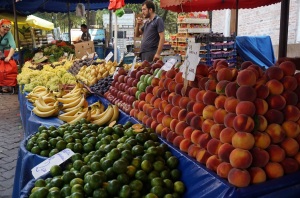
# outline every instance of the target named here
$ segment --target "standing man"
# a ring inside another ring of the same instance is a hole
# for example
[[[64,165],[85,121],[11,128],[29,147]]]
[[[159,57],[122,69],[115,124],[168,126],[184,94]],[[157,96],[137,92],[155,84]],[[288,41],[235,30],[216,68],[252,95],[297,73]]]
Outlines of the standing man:
[[[89,41],[91,40],[91,36],[88,31],[87,25],[86,24],[82,24],[81,27],[81,31],[83,32],[79,41],[73,42],[76,43],[77,43],[85,41]]]
[[[143,35],[140,52],[142,61],[146,60],[149,62],[151,62],[159,59],[162,51],[163,45],[165,40],[164,35],[164,23],[162,19],[158,16],[155,13],[155,6],[153,2],[149,0],[146,0],[142,5],[142,11],[143,17],[147,20],[143,24],[143,19],[138,17],[137,22],[135,29],[135,36],[138,37],[141,35]]]

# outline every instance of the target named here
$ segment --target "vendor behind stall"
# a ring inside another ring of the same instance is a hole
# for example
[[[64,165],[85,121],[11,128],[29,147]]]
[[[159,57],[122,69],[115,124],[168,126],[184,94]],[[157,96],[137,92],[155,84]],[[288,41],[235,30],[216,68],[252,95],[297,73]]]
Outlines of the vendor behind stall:
[[[7,62],[11,59],[15,51],[16,47],[16,46],[12,33],[10,32],[11,26],[11,21],[10,21],[6,19],[1,19],[0,22],[0,53],[4,53],[1,55],[4,56],[4,61]]]
[[[88,31],[87,25],[86,24],[82,24],[81,27],[81,31],[83,32],[79,41],[75,41],[74,43],[77,43],[85,41],[89,41],[91,40],[91,36],[89,32]]]

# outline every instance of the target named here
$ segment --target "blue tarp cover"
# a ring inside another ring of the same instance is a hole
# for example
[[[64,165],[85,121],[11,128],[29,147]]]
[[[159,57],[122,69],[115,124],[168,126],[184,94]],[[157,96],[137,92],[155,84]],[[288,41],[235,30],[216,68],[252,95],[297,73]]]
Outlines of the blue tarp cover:
[[[244,61],[250,61],[257,65],[267,67],[273,66],[275,64],[276,60],[274,54],[272,43],[270,36],[237,36],[236,39],[236,46],[238,53]]]

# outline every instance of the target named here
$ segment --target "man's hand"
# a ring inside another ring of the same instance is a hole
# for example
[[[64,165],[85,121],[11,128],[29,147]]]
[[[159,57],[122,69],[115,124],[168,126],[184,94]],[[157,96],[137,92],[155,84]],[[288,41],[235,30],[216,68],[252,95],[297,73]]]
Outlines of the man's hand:
[[[160,59],[160,54],[155,54],[153,60],[154,61],[156,61]]]
[[[143,24],[143,19],[140,17],[138,17],[136,21],[138,26],[144,25]]]

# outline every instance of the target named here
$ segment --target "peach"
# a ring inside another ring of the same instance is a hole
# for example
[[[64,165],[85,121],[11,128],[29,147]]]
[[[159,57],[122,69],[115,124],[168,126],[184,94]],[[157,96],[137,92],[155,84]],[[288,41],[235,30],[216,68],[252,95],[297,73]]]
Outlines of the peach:
[[[158,123],[154,120],[153,120],[150,125],[150,129],[151,128],[155,130],[159,123]]]
[[[217,71],[217,68],[221,69],[222,68],[227,68],[228,66],[228,62],[225,60],[219,60],[215,62],[214,62],[213,66]]]
[[[155,96],[151,93],[147,93],[145,97],[146,104],[147,102],[149,105],[151,100],[153,96],[154,97]]]
[[[180,110],[182,110],[177,106],[176,106],[172,108],[170,112],[170,116],[174,119],[178,119],[178,115]]]
[[[209,154],[207,150],[203,148],[199,147],[202,148],[197,152],[196,156],[196,160],[200,163],[202,164],[206,164],[206,163],[208,159],[211,155],[212,154]]]
[[[221,145],[218,150],[218,155],[219,159],[220,159],[224,162],[228,162],[229,164],[229,157],[231,152],[235,149],[232,145],[228,143],[225,143]]]
[[[195,144],[191,144],[188,149],[188,152],[187,152],[190,157],[195,158],[196,158],[197,154],[201,149],[200,147]]]
[[[165,115],[162,120],[162,123],[164,127],[166,127],[170,128],[170,124],[173,118],[171,116],[167,115]]]
[[[242,101],[238,103],[236,107],[236,113],[237,115],[242,114],[244,114],[252,117],[253,116],[254,116],[256,109],[256,108],[253,102],[247,101]]]
[[[253,134],[255,141],[254,147],[255,146],[259,148],[263,149],[267,149],[265,148],[269,147],[270,143],[271,143],[271,139],[269,135],[267,134],[269,133],[258,132],[254,132]]]
[[[178,83],[183,83],[182,72],[178,72],[175,76],[175,82]]]
[[[203,132],[207,133],[211,133],[210,132],[211,127],[216,123],[212,120],[210,119],[204,119],[203,124],[202,122],[202,127],[201,127]]]
[[[271,144],[266,150],[269,154],[270,161],[275,162],[281,162],[286,156],[285,152],[280,146],[273,144]]]
[[[211,79],[207,78],[209,77],[203,77],[199,80],[198,81],[198,88],[202,90],[206,90],[205,87],[206,82]]]
[[[143,109],[144,104],[146,104],[146,102],[144,101],[140,101],[138,104],[138,108],[141,112]]]
[[[193,113],[195,113],[197,115],[202,115],[203,109],[204,109],[206,105],[204,103],[200,102],[195,102],[193,106]]]
[[[189,112],[185,109],[181,109],[178,114],[178,120],[181,121],[186,121],[186,117],[188,113]]]
[[[154,85],[152,92],[154,96],[157,96],[158,91],[161,89],[157,84],[155,87]],[[153,86],[153,85],[152,84],[152,86]]]
[[[179,107],[182,109],[186,109],[187,108],[187,104],[191,101],[189,97],[182,97],[179,102]]]
[[[159,83],[160,79],[158,78],[152,78],[151,83],[152,86],[154,87],[159,85]]]
[[[284,76],[282,80],[281,81],[283,85],[285,90],[294,91],[297,87],[298,83],[297,85],[297,79],[293,76]]]
[[[157,115],[156,121],[161,124],[162,124],[162,121],[164,117],[166,114],[162,113],[164,112],[159,112]]]
[[[217,123],[220,124],[224,124],[224,120],[226,115],[227,115],[227,111],[221,108],[219,109],[218,109],[214,112],[213,116],[213,120]]]
[[[183,83],[177,83],[175,87],[175,93],[181,95],[181,92],[183,88]]]
[[[241,86],[245,85],[250,86],[251,86],[255,85],[256,81],[256,76],[254,72],[250,70],[241,70],[243,71],[239,71],[238,75],[236,80],[238,85]]]
[[[223,129],[220,133],[220,141],[223,143],[230,143],[231,145],[232,141],[232,138],[233,136],[236,132],[233,128],[227,127]]]
[[[139,111],[137,115],[137,119],[141,121],[144,119],[142,118],[146,116],[146,114],[144,112],[140,111]]]
[[[293,158],[286,158],[279,164],[281,164],[284,170],[284,173],[287,174],[293,173],[298,171],[299,169],[299,165],[297,161],[298,160],[296,160]]]
[[[254,120],[250,117],[246,115],[242,114],[241,115],[237,115],[234,119],[233,122],[233,126],[236,131],[238,131],[251,132],[254,128]]]
[[[255,140],[252,134],[250,133],[237,131],[232,137],[232,144],[235,148],[246,149],[244,150],[249,150],[254,146]]]
[[[179,121],[176,126],[175,129],[175,133],[177,133],[179,135],[183,135],[183,132],[185,128],[189,126],[186,122],[182,121]]]
[[[242,149],[238,148],[234,148],[236,149],[232,150],[229,156],[229,160],[231,165],[236,168],[246,169],[247,168],[252,164],[252,157],[251,153],[247,150]]]
[[[205,84],[205,90],[208,91],[208,90],[212,91],[216,91],[216,89],[217,81],[213,79],[209,79]]]
[[[173,131],[175,131],[176,125],[178,124],[179,120],[175,119],[171,119],[173,120],[170,122],[170,129]]]
[[[299,124],[293,121],[288,121],[290,120],[283,122],[282,127],[285,132],[286,136],[290,138],[296,138],[300,133],[300,129]]]
[[[208,74],[208,66],[203,64],[198,64],[197,68],[196,69],[196,74],[198,75],[207,76]]]
[[[159,106],[159,107],[160,108],[156,109],[160,111],[163,112],[165,108],[169,103],[165,100],[158,100],[160,101]],[[154,105],[157,106],[157,104]]]
[[[270,162],[264,167],[265,171],[266,175],[267,175],[268,179],[273,179],[281,177],[284,175],[284,170],[281,164],[280,164],[276,162]]]
[[[238,105],[239,101],[239,100],[234,97],[227,97],[224,104],[224,107],[227,112],[236,113],[236,106]]]
[[[283,149],[285,152],[287,156],[292,157],[296,155],[299,151],[299,145],[297,141],[293,138],[286,138],[286,139],[282,141],[280,145]]]
[[[293,76],[295,74],[296,68],[295,64],[293,62],[289,61],[285,61],[281,63],[280,62],[279,68],[282,69],[285,76]]]
[[[192,117],[192,118],[188,124],[195,129],[196,129],[200,130],[203,122],[204,121],[203,117],[195,115],[195,116]],[[191,111],[190,113],[192,113]]]
[[[147,119],[145,124],[147,127],[151,127],[151,125],[154,120],[150,117],[147,118],[149,119]]]
[[[186,121],[188,125],[191,125],[191,120],[197,115],[192,112],[188,112],[186,116]],[[199,119],[196,120],[201,121]]]
[[[146,103],[146,104],[143,105],[142,111],[146,113],[146,115],[150,116],[148,114],[148,109],[152,107],[151,105]]]
[[[298,152],[294,157],[294,158],[298,163],[299,166],[300,164],[300,152]]]
[[[251,65],[254,64],[250,61],[245,61],[241,63],[241,70],[243,70],[247,68]]]
[[[268,111],[268,107],[269,107],[267,102],[263,99],[259,98],[256,98],[254,101],[255,109],[254,107],[255,111],[255,114],[262,115],[263,115]]]
[[[249,172],[246,170],[239,169],[237,168],[233,168],[229,171],[228,175],[228,179],[229,183],[237,187],[245,187],[249,185],[251,180],[251,178]]]
[[[213,138],[209,140],[207,144],[207,151],[212,155],[217,155],[220,147],[222,144],[218,139]]]
[[[252,65],[250,66],[245,70],[250,70],[251,71],[255,74],[256,80],[259,79],[262,73],[263,72],[259,73],[261,72],[255,67],[261,68],[260,67],[256,65]]]
[[[268,125],[268,123],[265,117],[261,115],[257,115],[255,119],[255,129],[262,132],[265,131]]]
[[[146,123],[149,117],[146,115],[142,118],[142,122],[145,126],[146,124]]]
[[[264,84],[260,84],[262,85],[259,85],[255,87],[257,98],[264,99],[268,97],[269,93],[269,88]]]
[[[129,115],[132,117],[134,117],[135,112],[139,110],[133,109],[131,109]]]
[[[154,108],[151,112],[151,116],[153,120],[157,120],[157,116],[160,111],[159,110]]]
[[[236,97],[236,93],[239,86],[238,85],[236,82],[229,82],[226,86],[225,91],[225,95],[228,97]]]
[[[266,132],[270,135],[271,139],[271,142],[277,144],[275,143],[279,143],[283,141],[285,137],[285,133],[282,127],[278,124],[273,123],[269,125],[268,125],[267,129],[264,131]]]
[[[172,105],[175,106],[179,106],[179,103],[182,97],[183,96],[177,94],[173,96],[172,101]]]
[[[216,110],[216,107],[212,105],[207,105],[203,110],[203,114],[202,114],[204,119],[213,119],[213,115]]]
[[[155,101],[153,103],[154,108],[159,109],[160,104],[162,101],[162,99],[160,98],[159,98],[155,99]]]
[[[240,86],[237,90],[236,95],[238,100],[243,101],[254,101],[256,98],[256,93],[255,89],[251,86],[245,85]]]
[[[284,111],[284,116],[285,120],[297,122],[299,120],[300,116],[300,111],[298,107],[292,105],[288,105],[284,108],[283,113]]]
[[[174,69],[171,69],[167,71],[166,74],[166,78],[174,79],[177,73]]]
[[[153,117],[151,116],[151,112],[155,109],[152,105],[148,104],[150,105],[148,106],[146,114],[150,117]],[[154,118],[152,118],[152,119],[153,119]]]
[[[269,154],[266,150],[256,147],[255,147],[251,150],[250,151],[251,153],[253,158],[252,162],[252,166],[259,167],[263,167],[269,162],[269,158],[270,158]]]
[[[173,97],[177,94],[175,92],[171,92],[168,97],[168,100],[167,100],[171,105]]]
[[[161,96],[160,96],[162,100],[168,101],[166,100],[168,100],[169,92],[168,90],[164,90],[161,94]]]
[[[193,111],[193,107],[196,102],[191,100],[187,103],[187,104],[186,108],[188,112],[192,112]]]
[[[193,129],[191,136],[191,140],[194,144],[198,144],[199,143],[199,139],[202,134],[205,134],[200,130],[196,130],[198,129],[194,130]]]
[[[225,102],[227,98],[227,97],[223,95],[219,95],[215,100],[214,106],[218,109],[221,108],[225,109],[224,108]]]
[[[168,133],[166,138],[167,140],[167,141],[172,143],[174,140],[178,135],[179,134],[175,134],[177,133],[171,131],[171,132]]]
[[[203,102],[203,97],[206,92],[205,90],[202,90],[198,92],[196,96],[196,102]]]
[[[282,83],[279,81],[275,79],[273,79],[269,80],[266,84],[266,85],[269,89],[270,94],[278,95],[282,93],[284,91],[284,87]]]
[[[284,74],[282,69],[278,67],[274,66],[270,67],[265,71],[267,72],[265,72],[268,78],[271,79],[281,80],[283,78]]]
[[[209,157],[206,162],[206,166],[207,168],[216,172],[217,170],[217,168],[222,161],[215,155],[213,155]]]
[[[251,179],[251,183],[253,184],[257,184],[265,182],[267,178],[265,171],[262,168],[258,167],[251,167],[250,169],[249,167],[249,171],[248,169]]]
[[[166,78],[165,80],[164,78],[163,87],[165,91],[168,91],[168,87],[171,82],[173,82],[172,79]]]
[[[202,134],[199,138],[199,142],[198,142],[200,147],[206,149],[207,147],[207,145],[209,141],[211,138],[211,136],[207,133]]]
[[[230,68],[223,68],[219,70],[217,74],[217,80],[220,81],[224,80],[229,81],[233,80],[232,79],[232,74]]]
[[[191,136],[193,131],[194,131],[194,128],[190,126],[186,127],[183,131],[183,137],[186,139],[191,140]]]
[[[236,114],[234,113],[227,113],[224,119],[224,125],[227,127],[233,128],[233,121],[236,116]]]
[[[220,134],[221,132],[225,127],[225,125],[223,124],[214,124],[210,129],[210,134],[212,138],[220,139],[218,138],[220,138]]]
[[[163,110],[164,114],[169,115],[170,115],[171,110],[175,107],[171,104],[167,104],[164,108],[164,112]]]
[[[158,129],[162,131],[156,131],[156,133],[160,135],[162,138],[166,138],[169,132],[171,132],[171,131],[168,127],[164,127],[164,128],[161,129],[161,128]]]
[[[282,124],[284,120],[284,116],[282,112],[278,110],[274,109],[269,109],[264,115],[264,116],[267,120],[269,125],[270,124],[274,123],[278,124]]]
[[[297,105],[298,101],[298,96],[295,92],[287,90],[285,90],[281,95],[285,98],[286,101],[286,105]]]
[[[190,100],[196,101],[196,96],[200,90],[201,89],[197,88],[194,87],[190,90],[189,95]]]
[[[225,95],[225,89],[227,85],[230,81],[226,80],[221,80],[223,81],[219,81],[216,86],[216,93],[221,95]]]
[[[190,146],[191,144],[192,146],[192,142],[188,139],[184,139],[180,142],[179,147],[179,149],[184,152],[187,153]],[[179,135],[178,137],[180,137]]]
[[[277,110],[281,110],[286,106],[286,102],[284,97],[280,95],[270,95],[267,99],[268,104],[269,108],[275,109]]]
[[[217,175],[221,177],[222,178],[227,178],[228,176],[229,171],[233,168],[230,163],[226,162],[222,162],[218,165],[217,170]]]
[[[179,148],[180,145],[183,140],[185,140],[183,136],[179,135],[175,137],[173,141],[174,142],[172,142],[175,147]]]

